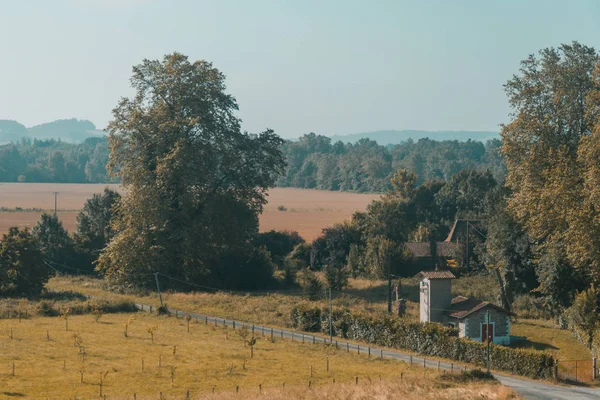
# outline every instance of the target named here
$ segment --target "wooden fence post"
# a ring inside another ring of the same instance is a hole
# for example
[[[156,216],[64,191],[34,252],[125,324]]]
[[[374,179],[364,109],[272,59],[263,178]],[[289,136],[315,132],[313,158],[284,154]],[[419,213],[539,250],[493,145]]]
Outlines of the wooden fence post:
[[[597,379],[597,360],[595,356],[592,360],[592,365],[593,369],[592,373],[592,377],[594,380]]]

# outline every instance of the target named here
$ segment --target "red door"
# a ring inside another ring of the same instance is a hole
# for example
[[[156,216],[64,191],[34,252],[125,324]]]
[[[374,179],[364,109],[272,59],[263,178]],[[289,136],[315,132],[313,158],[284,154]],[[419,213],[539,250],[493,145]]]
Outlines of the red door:
[[[493,343],[494,331],[494,325],[492,324],[482,324],[482,341],[485,342],[489,340]]]

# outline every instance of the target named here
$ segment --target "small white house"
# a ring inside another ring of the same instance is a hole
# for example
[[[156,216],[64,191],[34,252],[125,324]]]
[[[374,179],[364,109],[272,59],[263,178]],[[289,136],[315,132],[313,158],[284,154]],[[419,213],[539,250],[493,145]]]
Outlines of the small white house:
[[[495,344],[510,345],[510,316],[514,314],[500,307],[488,302],[461,296],[452,298],[451,291],[451,281],[456,277],[449,271],[423,271],[416,275],[421,278],[420,285],[420,322],[436,322],[455,327],[459,329],[459,337],[466,337],[476,341],[484,342],[490,340]]]

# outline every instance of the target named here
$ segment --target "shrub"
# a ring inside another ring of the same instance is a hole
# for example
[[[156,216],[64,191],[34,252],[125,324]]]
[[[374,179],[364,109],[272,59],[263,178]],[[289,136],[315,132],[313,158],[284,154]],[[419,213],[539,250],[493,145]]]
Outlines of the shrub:
[[[458,330],[433,323],[418,323],[387,315],[381,316],[354,314],[346,309],[336,309],[333,315],[334,334],[341,337],[370,343],[387,347],[404,349],[431,356],[456,360],[460,362],[469,363],[482,367],[486,367],[486,344],[458,337]],[[532,378],[553,378],[554,360],[552,356],[542,352],[519,349],[513,349],[492,344],[489,349],[492,369],[507,371]],[[300,304],[292,309],[290,317],[292,326],[302,331],[329,333],[329,311],[304,304]]]
[[[479,369],[475,369],[471,370],[463,371],[457,374],[445,374],[440,376],[439,379],[443,381],[448,381],[458,383],[466,383],[480,381],[496,381],[496,379],[493,375],[483,371]]]
[[[51,304],[46,301],[43,300],[38,303],[37,310],[38,314],[44,316],[50,316],[54,314]]]
[[[530,318],[537,319],[539,318],[548,319],[552,316],[545,310],[545,302],[543,298],[536,297],[526,294],[528,295],[518,295],[515,299],[512,305],[512,309],[519,317],[524,318]]]
[[[157,314],[160,315],[168,315],[169,313],[168,307],[166,303],[157,308]]]
[[[315,273],[308,268],[306,268],[301,271],[300,276],[300,282],[303,288],[303,293],[305,298],[309,300],[315,300],[319,298],[323,292],[323,286],[321,280],[317,277]]]
[[[310,332],[317,332],[321,330],[321,309],[317,307],[302,303],[292,309],[290,316],[292,326],[298,330]]]
[[[279,205],[277,208],[278,211],[282,211],[283,212],[287,211],[287,208],[283,205]]]
[[[269,252],[274,263],[280,268],[284,265],[284,260],[294,249],[298,245],[305,242],[303,238],[295,231],[278,231],[273,230],[266,232],[258,233],[253,240],[253,244],[257,247],[265,247],[268,252]]]

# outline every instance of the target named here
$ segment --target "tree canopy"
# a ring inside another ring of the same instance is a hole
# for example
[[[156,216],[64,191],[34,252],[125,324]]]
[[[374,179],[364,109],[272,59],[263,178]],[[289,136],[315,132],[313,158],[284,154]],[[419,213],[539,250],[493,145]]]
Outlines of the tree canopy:
[[[225,77],[207,61],[190,62],[183,54],[172,53],[159,60],[146,60],[133,68],[132,84],[136,96],[122,99],[113,112],[114,117],[109,126],[110,157],[108,167],[112,176],[119,176],[126,189],[119,206],[115,227],[117,231],[99,260],[99,269],[112,278],[145,283],[144,274],[159,272],[187,281],[208,276],[227,286],[227,277],[220,272],[226,259],[236,253],[236,259],[257,257],[249,242],[258,229],[258,215],[266,202],[265,195],[285,166],[285,162],[280,150],[283,141],[271,129],[255,135],[241,132],[239,119],[234,115],[238,107],[234,98],[225,92]]]
[[[588,280],[595,282],[600,280],[600,206],[598,194],[600,179],[598,160],[600,153],[600,68],[598,54],[595,49],[574,42],[557,47],[544,49],[522,61],[519,73],[506,83],[505,89],[514,112],[513,120],[502,128],[503,145],[502,150],[508,166],[507,185],[513,190],[508,204],[516,217],[525,227],[528,234],[536,245],[538,256],[564,250],[564,257],[557,257],[587,276]]]

